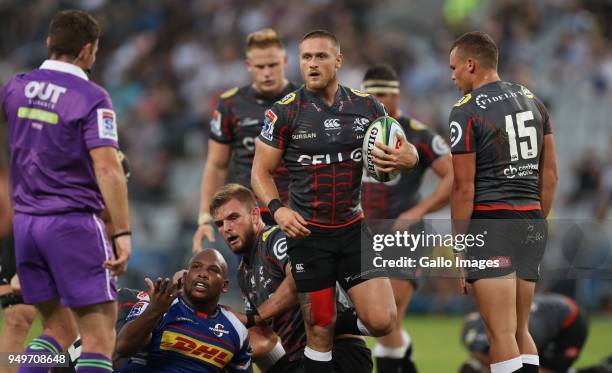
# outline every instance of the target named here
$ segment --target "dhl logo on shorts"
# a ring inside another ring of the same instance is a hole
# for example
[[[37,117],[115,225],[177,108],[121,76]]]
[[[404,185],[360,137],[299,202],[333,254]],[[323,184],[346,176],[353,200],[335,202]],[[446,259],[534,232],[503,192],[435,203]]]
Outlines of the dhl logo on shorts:
[[[206,343],[179,333],[168,331],[164,331],[160,345],[160,349],[173,351],[207,362],[221,368],[225,367],[229,363],[233,356],[233,353],[216,345]]]

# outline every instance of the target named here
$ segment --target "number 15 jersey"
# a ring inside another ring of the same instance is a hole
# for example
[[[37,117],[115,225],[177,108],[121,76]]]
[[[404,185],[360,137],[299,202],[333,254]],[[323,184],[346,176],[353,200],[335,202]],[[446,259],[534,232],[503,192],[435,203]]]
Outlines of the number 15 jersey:
[[[503,81],[497,81],[485,85],[471,92],[454,105],[449,118],[451,150],[453,154],[476,153],[476,161],[474,211],[499,210],[516,210],[523,211],[540,209],[539,185],[539,170],[542,146],[544,136],[552,133],[551,120],[545,107],[526,87]]]

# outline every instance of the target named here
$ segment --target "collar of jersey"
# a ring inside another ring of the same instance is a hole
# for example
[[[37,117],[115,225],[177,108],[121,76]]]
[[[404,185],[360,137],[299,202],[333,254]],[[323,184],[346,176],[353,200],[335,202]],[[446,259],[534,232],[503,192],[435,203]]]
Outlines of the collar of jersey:
[[[338,88],[334,97],[334,100],[331,106],[328,105],[319,94],[314,91],[307,89],[304,85],[304,93],[310,98],[317,101],[318,104],[322,106],[322,110],[323,109],[330,111],[335,111],[336,107],[337,107],[339,102],[342,98],[343,92],[343,87],[338,83]]]
[[[197,317],[208,319],[210,318],[214,318],[219,314],[220,310],[218,304],[217,306],[212,314],[205,314],[207,313],[197,311],[187,304],[182,298],[183,297],[178,297],[179,301],[188,309],[192,312],[196,314]]]
[[[74,75],[85,80],[89,80],[89,79],[85,72],[80,68],[76,65],[61,61],[55,60],[45,60],[40,67],[40,69],[50,70],[62,72]]]

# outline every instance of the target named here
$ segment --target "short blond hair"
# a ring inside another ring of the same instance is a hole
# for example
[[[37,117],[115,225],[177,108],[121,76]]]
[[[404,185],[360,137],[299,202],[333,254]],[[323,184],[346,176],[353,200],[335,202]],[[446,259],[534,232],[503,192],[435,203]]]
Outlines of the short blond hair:
[[[231,183],[220,188],[213,196],[209,209],[212,215],[214,216],[219,208],[229,202],[230,200],[235,199],[239,201],[249,211],[258,206],[254,195],[251,190],[239,184]]]
[[[248,52],[254,48],[266,48],[272,46],[276,46],[283,50],[284,48],[282,40],[277,32],[273,29],[269,28],[267,28],[260,30],[256,31],[249,34],[246,39],[246,52]]]

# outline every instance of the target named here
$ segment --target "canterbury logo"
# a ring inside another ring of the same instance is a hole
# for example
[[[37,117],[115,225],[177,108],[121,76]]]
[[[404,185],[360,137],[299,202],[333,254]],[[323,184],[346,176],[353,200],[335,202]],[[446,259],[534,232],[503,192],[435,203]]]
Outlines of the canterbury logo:
[[[174,351],[184,355],[204,361],[221,368],[225,367],[231,360],[233,356],[233,353],[218,346],[206,343],[179,333],[168,331],[164,331],[160,345],[160,349]]]
[[[335,118],[337,119],[326,119],[324,122],[324,127],[328,129],[332,129],[339,128],[340,126],[339,119]]]

